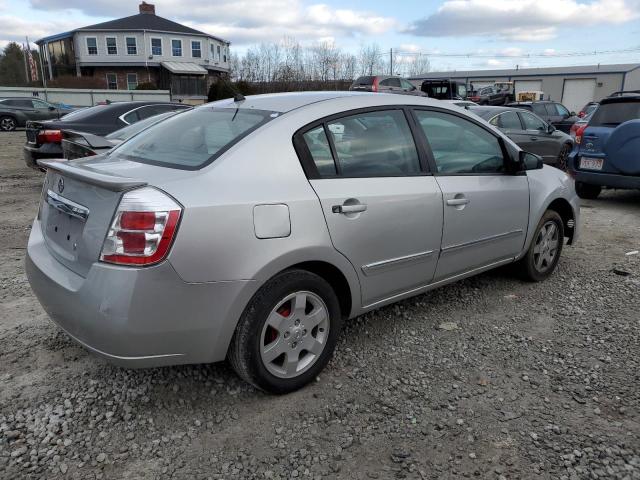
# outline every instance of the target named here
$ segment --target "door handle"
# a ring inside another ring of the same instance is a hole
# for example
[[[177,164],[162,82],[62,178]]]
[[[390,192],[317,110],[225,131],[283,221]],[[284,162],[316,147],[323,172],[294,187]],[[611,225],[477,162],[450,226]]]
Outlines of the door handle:
[[[446,203],[447,203],[448,206],[458,206],[465,205],[471,202],[470,201],[470,200],[466,198],[454,198],[452,199],[448,199]]]
[[[538,139],[538,137],[530,137],[530,140],[533,141],[537,141]]]
[[[367,204],[356,204],[354,205],[336,205],[332,206],[332,212],[340,214],[357,213],[363,212],[367,210]]]

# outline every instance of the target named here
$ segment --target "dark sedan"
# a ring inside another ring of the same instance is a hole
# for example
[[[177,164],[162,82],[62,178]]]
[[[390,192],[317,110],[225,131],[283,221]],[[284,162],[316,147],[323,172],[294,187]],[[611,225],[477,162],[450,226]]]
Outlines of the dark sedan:
[[[544,162],[566,171],[567,158],[573,147],[573,139],[565,133],[560,131],[537,116],[530,112],[523,110],[506,107],[472,106],[467,109],[501,130],[519,146],[524,150],[541,156]]]
[[[28,121],[33,120],[40,121],[52,119],[58,119],[73,111],[71,107],[50,103],[40,99],[25,97],[0,98],[0,131],[12,131],[19,127],[24,127]]]
[[[555,128],[569,134],[572,125],[579,119],[575,112],[571,112],[563,105],[555,101],[541,100],[542,101],[516,102],[509,103],[508,106],[527,110],[531,111],[546,122],[552,124]]]
[[[150,102],[138,101],[136,102],[117,102],[104,105],[100,105],[73,112],[60,119],[40,122],[28,121],[26,131],[27,141],[24,147],[24,156],[26,164],[32,168],[38,169],[37,160],[51,158],[61,158],[63,154],[61,145],[62,137],[62,130],[71,130],[80,131],[99,136],[107,135],[126,126],[161,113],[182,109],[190,108],[189,105],[165,102]]]

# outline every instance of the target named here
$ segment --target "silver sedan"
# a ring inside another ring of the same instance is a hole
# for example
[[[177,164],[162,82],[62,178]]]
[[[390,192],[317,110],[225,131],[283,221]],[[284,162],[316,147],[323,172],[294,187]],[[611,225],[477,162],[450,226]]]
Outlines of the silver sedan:
[[[544,166],[540,158],[524,152],[496,128],[459,108],[429,98],[349,92],[317,92],[257,96],[211,103],[172,117],[133,137],[104,155],[66,162],[41,161],[47,169],[40,208],[29,238],[26,268],[32,288],[52,320],[84,347],[118,365],[139,367],[229,360],[241,378],[266,391],[278,393],[293,391],[315,378],[331,357],[343,321],[388,304],[503,265],[515,263],[525,279],[539,282],[553,273],[565,244],[577,241],[580,208],[572,182],[562,171]]]

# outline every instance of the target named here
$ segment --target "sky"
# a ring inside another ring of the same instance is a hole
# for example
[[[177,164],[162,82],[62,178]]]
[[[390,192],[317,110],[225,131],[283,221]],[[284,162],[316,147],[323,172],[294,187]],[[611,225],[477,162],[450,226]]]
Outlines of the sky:
[[[231,41],[233,51],[242,54],[251,45],[292,37],[304,44],[331,41],[346,51],[357,53],[363,45],[376,43],[385,51],[392,49],[399,54],[427,53],[433,71],[549,66],[559,66],[622,63],[640,63],[640,0],[404,0],[400,2],[388,0],[262,0],[258,1],[232,0],[147,0],[155,5],[159,15]],[[0,0],[0,47],[11,41],[23,42],[26,34],[33,41],[44,36],[138,13],[137,0]],[[599,52],[588,55],[559,56],[586,52]]]

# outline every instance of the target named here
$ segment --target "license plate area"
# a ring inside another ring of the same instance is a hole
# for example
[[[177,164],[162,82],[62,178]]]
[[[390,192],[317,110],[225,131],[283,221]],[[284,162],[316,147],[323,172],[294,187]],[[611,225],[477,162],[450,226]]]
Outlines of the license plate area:
[[[78,218],[70,215],[59,210],[50,205],[47,205],[47,210],[45,230],[46,237],[50,245],[55,246],[58,253],[70,260],[76,260],[78,252],[78,245],[81,239],[85,222]]]
[[[597,170],[602,170],[604,161],[605,160],[601,158],[583,157],[580,160],[580,169]]]

